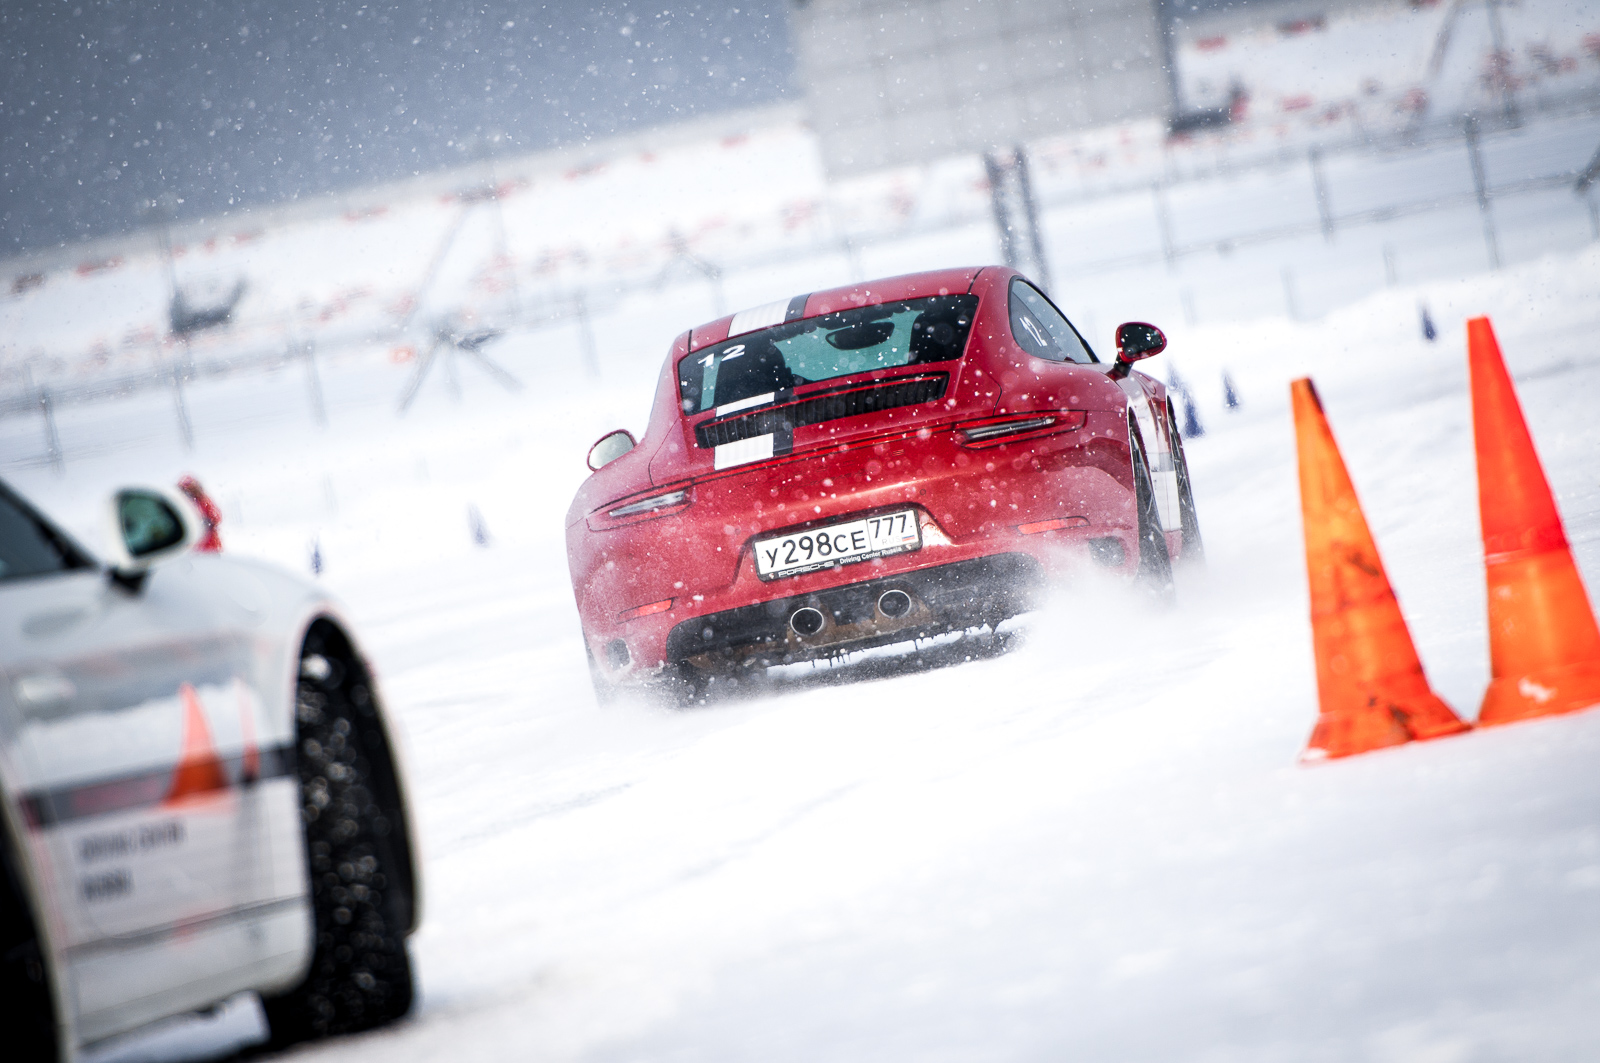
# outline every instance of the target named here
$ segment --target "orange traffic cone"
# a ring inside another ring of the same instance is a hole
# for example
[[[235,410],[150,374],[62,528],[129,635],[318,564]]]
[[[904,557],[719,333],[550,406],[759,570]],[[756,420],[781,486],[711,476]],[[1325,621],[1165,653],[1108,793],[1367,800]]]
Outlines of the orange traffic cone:
[[[1525,718],[1577,710],[1600,703],[1600,630],[1569,548],[1555,502],[1544,475],[1488,317],[1468,321],[1468,349],[1481,516],[1487,577],[1491,678],[1479,715],[1479,724],[1497,724]]]
[[[184,682],[179,691],[185,714],[182,752],[163,804],[169,805],[189,797],[227,789],[228,783],[222,765],[217,756],[200,701],[194,687]]]
[[[1312,382],[1304,377],[1291,383],[1296,433],[1320,714],[1302,760],[1341,757],[1415,739],[1428,739],[1469,729],[1431,690]]]

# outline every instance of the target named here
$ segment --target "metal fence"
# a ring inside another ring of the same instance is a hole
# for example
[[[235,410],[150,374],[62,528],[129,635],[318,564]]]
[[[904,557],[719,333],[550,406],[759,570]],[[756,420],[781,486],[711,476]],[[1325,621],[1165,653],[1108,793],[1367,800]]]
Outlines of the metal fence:
[[[1591,238],[1600,239],[1600,209],[1593,180],[1584,181],[1584,165],[1565,166],[1499,183],[1491,181],[1484,160],[1484,143],[1519,135],[1519,128],[1498,115],[1486,121],[1470,116],[1457,121],[1356,140],[1264,153],[1241,162],[1165,174],[1156,181],[1040,195],[1037,210],[1047,226],[1053,215],[1146,196],[1158,238],[1154,245],[1071,262],[1047,261],[1048,272],[1058,280],[1147,267],[1174,269],[1185,259],[1320,235],[1330,242],[1341,232],[1412,216],[1476,206],[1488,263],[1498,270],[1502,257],[1494,204],[1563,187],[1575,187],[1574,214],[1587,214]],[[175,420],[186,445],[193,445],[186,389],[209,378],[303,366],[308,405],[315,420],[325,421],[317,359],[351,349],[404,342],[408,334],[404,321],[388,328],[302,331],[286,326],[280,338],[221,344],[215,351],[199,356],[186,344],[175,344],[163,363],[150,369],[60,385],[35,383],[25,374],[21,387],[0,395],[0,416],[38,415],[48,463],[60,469],[65,461],[55,413],[63,406],[106,402],[154,389],[170,389]],[[576,323],[585,366],[597,376],[601,361],[591,318],[617,311],[631,295],[672,285],[703,285],[719,312],[725,312],[723,286],[727,278],[794,260],[795,249],[769,250],[709,263],[682,246],[666,270],[656,269],[580,287],[526,288],[494,324],[502,331],[527,331]],[[1312,208],[1305,219],[1262,225],[1239,224],[1186,241],[1174,219],[1172,197],[1219,180],[1305,168]],[[1462,151],[1472,178],[1472,189],[1446,193],[1434,188],[1395,189],[1384,203],[1339,211],[1326,172],[1332,162],[1403,158],[1414,152],[1452,148]],[[993,224],[980,208],[952,211],[936,220],[885,232],[838,232],[809,246],[805,255],[838,257],[845,272],[859,274],[862,252]],[[1284,267],[1284,297],[1291,316],[1299,316],[1293,275]],[[1568,119],[1600,116],[1594,101],[1553,116]],[[1385,249],[1385,269],[1392,284],[1395,275],[1391,249]]]

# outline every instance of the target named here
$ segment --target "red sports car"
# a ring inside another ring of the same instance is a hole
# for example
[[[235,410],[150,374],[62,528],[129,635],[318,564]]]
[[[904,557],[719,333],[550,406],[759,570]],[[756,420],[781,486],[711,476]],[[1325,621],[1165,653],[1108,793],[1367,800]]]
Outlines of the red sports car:
[[[608,433],[590,451],[591,475],[567,513],[567,557],[598,695],[656,680],[696,690],[767,667],[999,622],[1032,607],[1044,585],[1086,563],[1121,572],[1167,594],[1173,559],[1197,557],[1201,541],[1173,406],[1160,382],[1129,367],[1166,346],[1159,329],[1137,322],[1119,327],[1117,359],[1104,363],[1048,297],[1013,269],[985,267],[919,273],[804,295],[722,318],[679,335],[667,357],[645,435]]]

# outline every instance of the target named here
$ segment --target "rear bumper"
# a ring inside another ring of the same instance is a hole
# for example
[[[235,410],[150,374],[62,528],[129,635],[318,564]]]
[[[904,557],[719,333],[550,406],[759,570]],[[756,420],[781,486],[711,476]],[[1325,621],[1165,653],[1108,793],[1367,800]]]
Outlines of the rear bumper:
[[[1089,563],[1132,574],[1138,563],[1136,528],[1086,525],[1023,537],[1015,534],[961,545],[944,540],[936,524],[923,513],[924,545],[921,550],[763,584],[751,574],[726,590],[676,602],[672,609],[637,619],[584,627],[593,655],[611,681],[626,683],[647,680],[666,666],[684,662],[714,672],[734,666],[809,660],[928,635],[993,623],[1034,607],[1045,585]],[[807,639],[788,626],[795,609],[809,605],[823,613],[823,630]],[[903,589],[915,603],[900,623],[877,608],[878,598],[890,589]]]
[[[711,671],[747,663],[765,665],[803,661],[1000,621],[1032,608],[1045,576],[1042,564],[1026,554],[1007,553],[970,559],[781,598],[692,618],[676,624],[667,635],[666,658]],[[802,636],[790,622],[797,609],[815,609],[821,616],[821,630]],[[879,604],[886,594],[899,590],[911,604],[899,615],[892,599],[887,612]]]
[[[665,665],[711,656],[733,661],[815,657],[915,636],[919,632],[976,626],[1027,609],[1032,600],[1016,588],[1037,586],[1093,561],[1131,575],[1137,566],[1137,523],[1124,415],[1091,412],[1083,429],[976,450],[959,446],[947,430],[819,451],[694,482],[690,504],[659,517],[608,527],[593,513],[568,525],[568,551],[577,603],[589,649],[605,676],[619,683],[645,679]],[[764,582],[756,573],[751,543],[763,536],[904,507],[916,508],[924,532],[921,550]],[[863,606],[899,579],[919,605],[908,616],[864,619]],[[825,603],[823,631],[796,644],[787,619],[799,603]],[[992,596],[978,591],[984,583],[1003,589]]]

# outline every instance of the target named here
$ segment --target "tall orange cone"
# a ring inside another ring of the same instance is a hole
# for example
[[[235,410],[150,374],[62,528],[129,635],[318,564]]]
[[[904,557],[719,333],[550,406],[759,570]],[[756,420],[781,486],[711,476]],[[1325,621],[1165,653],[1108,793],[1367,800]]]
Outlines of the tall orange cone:
[[[163,804],[169,805],[189,797],[227,789],[228,783],[222,765],[217,755],[198,695],[190,683],[182,683],[179,692],[185,714],[182,752]]]
[[[1563,527],[1488,317],[1468,320],[1468,349],[1482,529],[1487,577],[1491,678],[1479,715],[1479,724],[1494,724],[1580,709],[1600,703],[1600,631],[1564,533]]]
[[[1346,756],[1415,739],[1428,739],[1469,729],[1431,690],[1312,382],[1304,377],[1291,383],[1296,434],[1320,715],[1302,759],[1309,760]]]

